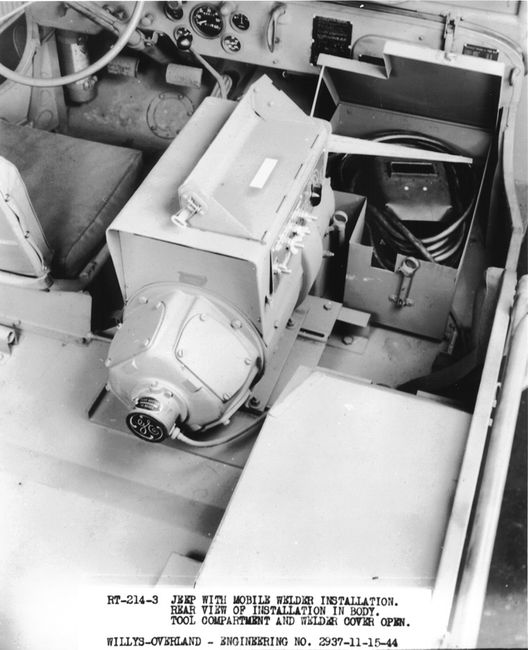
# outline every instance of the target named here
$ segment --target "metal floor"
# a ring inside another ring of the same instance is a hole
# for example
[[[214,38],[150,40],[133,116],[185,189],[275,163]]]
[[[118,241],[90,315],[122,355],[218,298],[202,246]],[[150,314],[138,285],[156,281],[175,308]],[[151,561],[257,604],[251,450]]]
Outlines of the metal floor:
[[[130,435],[102,428],[88,419],[88,412],[105,383],[106,342],[94,341],[88,345],[68,344],[34,334],[24,334],[10,357],[0,368],[0,386],[3,414],[0,430],[0,476],[3,531],[0,537],[0,650],[70,650],[74,627],[77,583],[91,577],[155,584],[172,554],[204,557],[242,470],[241,465],[253,441],[231,445],[211,453],[210,458],[187,451],[146,444]],[[526,647],[526,469],[525,440],[520,431],[498,540],[480,642],[485,647]]]
[[[3,416],[0,428],[0,478],[3,527],[0,539],[0,580],[1,588],[0,650],[59,650],[72,647],[76,588],[80,581],[99,577],[118,581],[155,584],[173,552],[200,557],[205,554],[242,470],[228,460],[221,461],[145,443],[127,434],[105,430],[88,420],[88,410],[105,382],[104,361],[108,344],[95,341],[87,346],[63,343],[33,334],[23,334],[11,357],[0,369]]]

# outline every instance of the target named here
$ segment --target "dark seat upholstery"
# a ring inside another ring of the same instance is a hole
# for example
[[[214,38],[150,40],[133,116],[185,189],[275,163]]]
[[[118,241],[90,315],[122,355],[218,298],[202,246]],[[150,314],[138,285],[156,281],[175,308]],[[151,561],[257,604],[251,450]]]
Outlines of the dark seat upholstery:
[[[141,168],[141,153],[131,149],[92,142],[22,126],[0,122],[0,154],[17,167],[25,183],[36,213],[44,231],[47,240],[54,253],[51,269],[52,275],[57,278],[71,279],[76,277],[103,245],[106,229],[135,189]]]

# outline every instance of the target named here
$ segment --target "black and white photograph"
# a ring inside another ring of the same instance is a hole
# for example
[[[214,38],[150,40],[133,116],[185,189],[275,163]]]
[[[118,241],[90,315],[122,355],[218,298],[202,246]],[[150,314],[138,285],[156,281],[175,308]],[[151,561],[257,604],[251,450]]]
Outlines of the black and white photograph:
[[[527,546],[528,320],[528,0],[140,0],[0,1],[0,650],[102,650],[108,648],[199,647],[376,648],[380,649],[528,648]]]

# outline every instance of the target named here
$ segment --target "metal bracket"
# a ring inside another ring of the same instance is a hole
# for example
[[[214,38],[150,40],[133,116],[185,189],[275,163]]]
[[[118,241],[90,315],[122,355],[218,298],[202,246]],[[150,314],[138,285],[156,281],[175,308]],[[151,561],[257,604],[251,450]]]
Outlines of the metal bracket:
[[[414,275],[420,267],[419,261],[413,257],[406,257],[402,262],[400,267],[398,270],[402,277],[398,294],[389,295],[389,301],[394,302],[397,307],[414,306],[414,300],[410,299],[409,295]]]
[[[17,338],[16,331],[12,328],[8,327],[4,325],[0,325],[0,363],[4,362],[11,354],[11,349],[12,345],[16,343]]]
[[[460,21],[459,15],[451,13],[446,14],[443,37],[444,41],[444,51],[448,53],[452,52],[457,27]]]

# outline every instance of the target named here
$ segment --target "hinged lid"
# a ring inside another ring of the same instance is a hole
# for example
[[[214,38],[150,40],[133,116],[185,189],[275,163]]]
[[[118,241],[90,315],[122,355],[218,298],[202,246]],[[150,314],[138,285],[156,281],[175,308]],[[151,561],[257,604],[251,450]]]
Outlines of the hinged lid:
[[[449,53],[400,41],[386,41],[383,50],[384,66],[322,54],[318,59],[318,64],[323,66],[322,73],[336,102],[365,105],[376,108],[487,129],[494,129],[499,104],[504,65],[498,62],[465,55]]]
[[[330,128],[327,122],[309,117],[290,99],[273,85],[268,77],[263,76],[247,92],[204,154],[179,189],[180,204],[191,216],[187,225],[197,229],[260,241],[269,233],[271,237],[275,236],[298,199],[318,160],[323,154]]]

